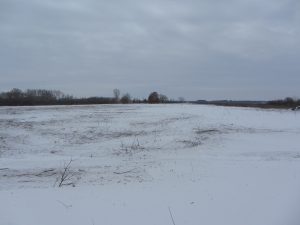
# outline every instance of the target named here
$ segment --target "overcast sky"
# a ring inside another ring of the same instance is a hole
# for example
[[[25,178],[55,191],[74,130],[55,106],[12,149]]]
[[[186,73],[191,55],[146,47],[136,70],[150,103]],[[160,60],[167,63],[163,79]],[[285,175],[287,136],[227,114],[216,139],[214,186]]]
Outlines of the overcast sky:
[[[15,87],[23,89],[32,88],[58,89],[76,96],[112,96],[113,88],[119,88],[122,93],[128,92],[135,97],[147,97],[150,92],[155,90],[173,98],[182,96],[188,99],[267,99],[283,98],[287,96],[300,97],[300,0],[150,0],[0,0],[0,91],[5,91]]]

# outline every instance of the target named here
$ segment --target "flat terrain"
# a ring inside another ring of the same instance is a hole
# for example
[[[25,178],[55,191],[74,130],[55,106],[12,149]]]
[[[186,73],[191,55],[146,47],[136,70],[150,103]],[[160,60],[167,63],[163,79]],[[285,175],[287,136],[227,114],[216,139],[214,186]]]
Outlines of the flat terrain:
[[[179,104],[169,105],[105,105],[73,106],[17,107],[0,107],[0,225],[100,225],[118,224],[139,225],[200,225],[300,225],[300,113],[287,110],[274,110]],[[66,180],[62,179],[65,170]]]

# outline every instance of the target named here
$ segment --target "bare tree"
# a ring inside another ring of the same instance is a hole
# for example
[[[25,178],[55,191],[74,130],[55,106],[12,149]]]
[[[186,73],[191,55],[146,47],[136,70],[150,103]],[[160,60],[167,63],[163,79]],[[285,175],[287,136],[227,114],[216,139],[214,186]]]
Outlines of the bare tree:
[[[168,102],[168,97],[165,95],[161,94],[160,93],[159,98],[160,103],[164,103]]]
[[[159,103],[160,102],[159,95],[157,92],[152,92],[149,96],[148,98],[148,102],[151,104]]]
[[[119,102],[120,98],[120,90],[118,89],[114,89],[113,92],[114,98],[116,102]]]
[[[71,160],[67,163],[64,163],[64,165],[62,170],[59,175],[59,176],[56,181],[57,184],[58,182],[58,187],[60,187],[68,185],[74,185],[72,179],[75,175],[71,170],[71,164],[73,161],[73,159],[69,159]]]
[[[178,101],[183,103],[184,101],[185,103],[185,98],[184,97],[180,97],[179,96]]]
[[[10,99],[18,99],[22,97],[23,95],[23,94],[22,90],[21,90],[17,88],[13,88],[11,91],[7,92],[7,97]]]
[[[131,97],[129,93],[126,93],[128,94],[123,95],[121,99],[121,103],[126,104],[132,103],[131,102]]]

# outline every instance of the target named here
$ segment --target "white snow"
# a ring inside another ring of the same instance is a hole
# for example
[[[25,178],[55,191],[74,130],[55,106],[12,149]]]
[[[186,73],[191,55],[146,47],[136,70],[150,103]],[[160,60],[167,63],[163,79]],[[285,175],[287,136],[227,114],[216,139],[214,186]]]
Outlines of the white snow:
[[[0,225],[83,225],[115,225],[119,224],[138,225],[172,225],[172,215],[175,225],[300,225],[300,219],[300,112],[284,110],[271,110],[179,104],[171,105],[105,105],[73,106],[15,107],[0,107]],[[58,187],[58,180],[64,167],[72,159],[70,170],[71,179],[63,187]]]

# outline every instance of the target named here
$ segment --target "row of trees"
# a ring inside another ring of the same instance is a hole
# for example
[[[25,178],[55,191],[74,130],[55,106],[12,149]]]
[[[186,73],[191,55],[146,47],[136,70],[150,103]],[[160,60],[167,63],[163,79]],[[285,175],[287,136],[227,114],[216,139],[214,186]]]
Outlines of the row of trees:
[[[129,93],[125,93],[125,94],[121,96],[120,89],[113,89],[113,97],[100,97],[78,98],[74,98],[73,96],[64,94],[63,92],[56,90],[34,89],[30,89],[23,91],[19,89],[15,88],[7,92],[0,93],[0,106],[11,106],[34,105],[65,105],[88,104],[115,104],[120,103],[124,104],[137,103],[149,103],[153,104],[160,103],[173,103],[177,101],[169,100],[167,96],[153,92],[149,95],[148,99],[142,99],[132,98]]]
[[[267,104],[271,106],[280,107],[284,107],[293,108],[299,106],[300,106],[300,99],[293,98],[291,97],[287,97],[287,98],[279,100],[268,101]]]
[[[15,88],[7,92],[0,93],[0,106],[12,106],[35,105],[64,105],[87,104],[110,104],[114,103],[113,98],[98,97],[82,98],[74,98],[73,96],[64,94],[63,92],[56,90],[34,89],[29,89],[25,91]]]
[[[126,104],[131,103],[148,103],[152,104],[165,103],[172,103],[176,101],[172,100],[169,100],[167,96],[162,94],[158,94],[157,92],[152,92],[148,97],[148,99],[142,99],[144,100],[136,99],[131,99],[130,93],[129,95],[128,93],[124,94],[120,99],[120,91],[119,89],[115,89],[113,90],[114,98],[116,103],[122,103]]]

